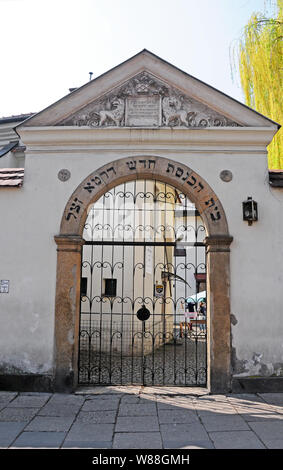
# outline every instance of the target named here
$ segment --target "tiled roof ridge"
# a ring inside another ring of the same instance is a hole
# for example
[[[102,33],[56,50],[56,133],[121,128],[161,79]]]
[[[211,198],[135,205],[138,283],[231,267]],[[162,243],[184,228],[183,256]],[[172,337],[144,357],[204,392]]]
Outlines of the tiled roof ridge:
[[[0,168],[0,187],[21,187],[23,183],[24,175],[24,168]]]
[[[15,115],[7,116],[0,117],[0,123],[7,122],[11,122],[24,120],[32,116],[37,113],[32,112],[29,113],[19,114]]]

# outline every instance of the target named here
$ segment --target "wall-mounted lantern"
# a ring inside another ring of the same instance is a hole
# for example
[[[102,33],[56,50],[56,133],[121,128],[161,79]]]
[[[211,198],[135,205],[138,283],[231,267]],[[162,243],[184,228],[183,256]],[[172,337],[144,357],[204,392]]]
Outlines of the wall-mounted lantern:
[[[242,206],[243,204],[243,220],[248,221],[248,225],[252,225],[253,222],[258,220],[258,213],[257,202],[256,202],[251,198],[253,197],[248,197],[246,201],[243,201]]]

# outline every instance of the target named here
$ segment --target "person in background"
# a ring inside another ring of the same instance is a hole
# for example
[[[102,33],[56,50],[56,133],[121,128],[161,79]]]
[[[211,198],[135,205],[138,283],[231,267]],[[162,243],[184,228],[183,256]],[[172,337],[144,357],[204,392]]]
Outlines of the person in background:
[[[201,320],[205,320],[206,318],[206,305],[205,301],[201,301],[198,308],[198,319]],[[200,325],[200,331],[205,331],[205,329],[206,325],[203,323],[201,324]]]
[[[195,307],[195,303],[191,302],[186,302],[185,310],[184,315],[184,322],[181,322],[180,325],[180,337],[183,337],[183,328],[186,332],[187,327],[189,331],[192,330],[192,325],[190,321],[191,319],[195,319],[196,317]]]

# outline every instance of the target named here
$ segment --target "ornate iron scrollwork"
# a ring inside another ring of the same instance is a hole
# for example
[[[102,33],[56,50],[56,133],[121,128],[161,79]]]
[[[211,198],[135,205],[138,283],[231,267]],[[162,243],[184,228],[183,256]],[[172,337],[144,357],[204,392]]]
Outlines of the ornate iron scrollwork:
[[[90,384],[199,385],[206,385],[206,321],[195,311],[195,318],[190,319],[186,307],[187,302],[198,307],[198,290],[205,291],[205,228],[198,212],[185,195],[170,185],[154,180],[139,180],[125,183],[107,192],[89,209],[84,231],[84,243],[81,269],[84,286],[81,302],[79,348],[79,384]],[[111,292],[104,287],[109,280],[115,280],[115,291]]]
[[[149,319],[150,317],[150,311],[144,306],[142,306],[137,312],[136,314],[137,318],[141,321],[145,321]]]

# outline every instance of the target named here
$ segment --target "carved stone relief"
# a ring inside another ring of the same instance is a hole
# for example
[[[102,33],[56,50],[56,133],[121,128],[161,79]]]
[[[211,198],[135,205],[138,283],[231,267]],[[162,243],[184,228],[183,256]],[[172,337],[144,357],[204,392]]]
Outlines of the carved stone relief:
[[[160,81],[147,72],[142,72],[121,86],[113,90],[99,99],[89,104],[82,109],[58,124],[59,125],[68,125],[98,127],[208,127],[238,126],[239,124],[227,118],[194,99],[181,93],[180,91]]]

